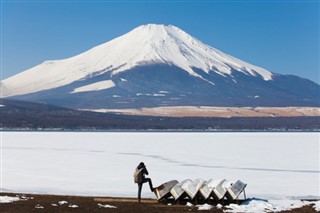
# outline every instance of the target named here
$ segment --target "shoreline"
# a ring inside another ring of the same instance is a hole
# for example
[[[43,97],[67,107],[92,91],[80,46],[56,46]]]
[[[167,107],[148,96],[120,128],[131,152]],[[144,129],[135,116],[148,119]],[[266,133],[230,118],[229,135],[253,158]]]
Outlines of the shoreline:
[[[125,212],[140,213],[167,212],[165,213],[195,212],[197,212],[202,209],[204,212],[219,213],[229,210],[225,204],[224,206],[218,205],[213,205],[209,208],[210,205],[206,204],[200,205],[187,203],[173,204],[166,204],[159,202],[155,199],[143,198],[141,204],[138,203],[136,198],[120,197],[89,196],[54,195],[43,194],[33,194],[1,192],[0,197],[8,196],[13,198],[15,197],[21,199],[16,201],[8,203],[0,203],[2,213],[35,212],[91,212],[117,212],[121,213]],[[301,212],[308,213],[312,213],[316,212],[314,205],[316,204],[309,203],[311,204],[289,210],[279,211],[276,212],[291,213],[297,213]],[[237,212],[233,210],[232,212]]]
[[[53,129],[47,128],[49,129],[24,129],[16,128],[8,129],[10,128],[1,129],[0,127],[0,132],[25,132],[46,133],[55,132],[60,133],[58,132],[66,133],[70,132],[83,133],[136,133],[320,133],[320,129],[300,129],[302,130],[296,129],[271,129],[273,130],[267,129],[263,130],[247,129],[242,130],[237,129],[233,130],[225,129],[226,130],[220,129],[74,129],[65,129],[59,130]]]

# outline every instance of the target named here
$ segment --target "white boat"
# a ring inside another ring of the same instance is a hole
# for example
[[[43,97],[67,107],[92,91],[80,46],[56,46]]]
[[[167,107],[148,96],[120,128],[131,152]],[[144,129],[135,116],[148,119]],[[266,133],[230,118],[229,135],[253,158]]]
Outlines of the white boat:
[[[156,194],[157,200],[161,200],[161,199],[165,198],[170,195],[170,191],[173,187],[179,183],[177,180],[173,180],[169,181],[160,185],[161,186],[156,187],[154,193]]]
[[[174,198],[176,200],[177,200],[185,193],[184,189],[190,184],[192,184],[192,181],[189,179],[187,179],[185,180],[181,182],[180,182],[171,189],[170,192]]]
[[[211,186],[212,188],[212,194],[213,198],[217,200],[218,201],[222,200],[223,199],[225,195],[227,190],[226,189],[223,185],[226,183],[226,179],[222,179],[224,180],[213,181],[209,187]]]
[[[210,180],[209,181],[205,181],[201,187],[200,186],[199,192],[203,199],[205,200],[209,199],[212,192],[212,188],[208,188],[210,187],[207,185]]]
[[[190,198],[192,200],[196,192],[196,190],[193,184],[193,181],[189,180],[190,181],[186,181],[181,187],[186,193]]]
[[[242,192],[243,191],[244,191],[246,186],[248,185],[239,180],[238,180],[228,188],[227,187],[226,196],[229,200],[234,200],[238,198],[238,197]]]
[[[195,198],[198,193],[200,189],[203,185],[205,181],[202,179],[197,179],[191,183],[193,184],[191,185],[185,190],[188,195],[192,201]]]

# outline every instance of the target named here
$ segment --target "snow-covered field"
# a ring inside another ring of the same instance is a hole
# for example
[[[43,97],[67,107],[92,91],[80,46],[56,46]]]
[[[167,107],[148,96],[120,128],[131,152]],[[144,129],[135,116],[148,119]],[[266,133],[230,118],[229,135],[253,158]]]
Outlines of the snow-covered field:
[[[1,191],[57,194],[121,196],[134,197],[137,191],[137,187],[133,182],[132,172],[140,161],[144,161],[155,185],[174,179],[178,180],[199,178],[208,179],[212,178],[217,179],[225,178],[231,181],[239,179],[248,184],[246,189],[247,197],[274,200],[281,203],[281,200],[297,200],[303,198],[320,198],[320,169],[319,162],[320,133],[185,133],[161,133],[85,132],[1,132]],[[143,197],[154,197],[146,185],[143,190]]]

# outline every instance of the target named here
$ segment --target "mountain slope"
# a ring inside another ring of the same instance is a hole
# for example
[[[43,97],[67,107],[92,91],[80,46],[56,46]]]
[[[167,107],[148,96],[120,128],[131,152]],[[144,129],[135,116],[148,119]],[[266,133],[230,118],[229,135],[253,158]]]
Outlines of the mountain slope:
[[[285,76],[273,73],[235,58],[203,43],[189,35],[177,27],[151,24],[147,24],[136,28],[124,35],[68,59],[45,62],[10,78],[1,81],[2,97],[12,97],[26,100],[43,102],[78,108],[118,108],[178,105],[244,106],[318,106],[320,86],[310,81],[294,76]]]

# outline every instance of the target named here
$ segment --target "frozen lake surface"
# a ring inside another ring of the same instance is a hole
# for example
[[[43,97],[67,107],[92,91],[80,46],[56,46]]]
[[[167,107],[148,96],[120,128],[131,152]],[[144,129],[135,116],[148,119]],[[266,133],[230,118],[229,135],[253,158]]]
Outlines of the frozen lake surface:
[[[319,158],[320,133],[185,133],[130,133],[116,132],[112,133],[92,132],[1,132],[1,191],[58,194],[118,196],[136,197],[137,187],[133,182],[133,171],[140,161],[145,162],[155,186],[172,179],[180,180],[201,178],[206,179],[218,179],[225,178],[231,181],[239,179],[248,184],[246,189],[247,197],[256,197],[266,199],[320,198],[319,185],[320,175]],[[143,197],[154,197],[145,184],[143,191]]]

